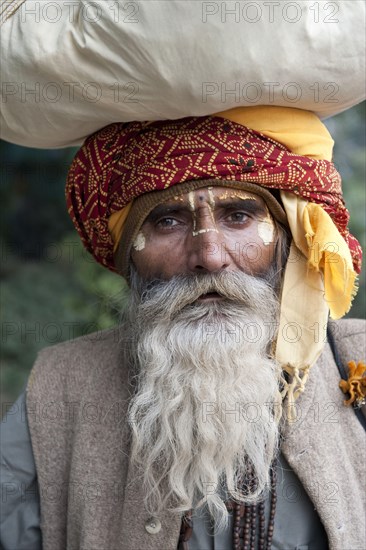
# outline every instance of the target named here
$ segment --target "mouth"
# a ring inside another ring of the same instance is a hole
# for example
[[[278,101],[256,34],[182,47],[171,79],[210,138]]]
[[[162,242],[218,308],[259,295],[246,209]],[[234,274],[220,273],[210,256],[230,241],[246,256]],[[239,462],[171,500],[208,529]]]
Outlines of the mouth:
[[[196,300],[199,301],[211,301],[222,300],[223,298],[224,297],[220,294],[216,292],[211,292],[203,294]]]

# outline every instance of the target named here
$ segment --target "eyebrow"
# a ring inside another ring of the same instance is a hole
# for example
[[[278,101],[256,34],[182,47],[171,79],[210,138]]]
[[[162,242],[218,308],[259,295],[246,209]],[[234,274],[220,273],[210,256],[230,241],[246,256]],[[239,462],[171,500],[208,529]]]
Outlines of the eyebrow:
[[[267,210],[266,206],[261,204],[254,198],[247,198],[243,199],[225,199],[216,202],[216,207],[219,208],[240,210],[244,210],[251,214],[265,215],[267,214]],[[156,221],[160,216],[191,212],[191,209],[189,204],[164,203],[155,207],[150,213],[145,221]]]

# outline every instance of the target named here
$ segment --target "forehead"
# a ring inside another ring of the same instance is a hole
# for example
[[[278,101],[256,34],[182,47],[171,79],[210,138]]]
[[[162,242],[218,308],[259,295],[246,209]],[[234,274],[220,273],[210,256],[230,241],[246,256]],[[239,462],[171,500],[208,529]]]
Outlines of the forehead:
[[[160,204],[167,206],[173,206],[179,204],[183,204],[191,208],[198,207],[202,204],[207,203],[212,207],[232,202],[248,201],[252,201],[266,209],[266,204],[262,197],[254,193],[243,190],[236,189],[228,187],[212,186],[208,186],[177,195]]]

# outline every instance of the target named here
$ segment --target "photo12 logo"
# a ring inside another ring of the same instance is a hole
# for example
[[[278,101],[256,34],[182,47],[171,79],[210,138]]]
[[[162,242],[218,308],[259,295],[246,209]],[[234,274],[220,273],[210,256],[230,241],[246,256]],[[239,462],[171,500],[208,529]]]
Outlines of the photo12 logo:
[[[339,19],[336,17],[339,12],[339,5],[335,2],[279,2],[273,1],[257,2],[253,1],[245,2],[241,1],[233,2],[220,2],[204,1],[202,4],[202,22],[207,23],[213,20],[223,23],[231,22],[240,23],[255,23],[259,22],[276,23],[283,21],[290,24],[294,24],[307,19],[315,23],[339,23]]]
[[[21,82],[10,81],[2,83],[2,103],[6,103],[11,100],[19,101],[22,103],[30,102],[35,103],[56,103],[63,100],[72,103],[77,100],[92,103],[97,103],[108,97],[108,100],[114,103],[138,103],[139,85],[132,81],[124,83],[117,82],[103,87],[98,82],[78,82],[74,81],[70,82]]]
[[[275,103],[278,99],[284,102],[292,104],[296,104],[305,96],[314,103],[338,103],[339,99],[337,98],[340,88],[338,84],[334,82],[328,82],[322,83],[318,82],[310,83],[305,86],[295,81],[286,83],[274,82],[202,82],[202,102],[207,103],[212,96],[219,98],[221,103],[239,103],[244,101],[245,103],[256,104],[260,103],[270,105]]]
[[[125,2],[118,0],[114,2],[101,2],[70,0],[61,2],[57,1],[30,1],[28,0],[21,5],[19,10],[21,23],[25,23],[30,22],[55,24],[62,20],[77,24],[81,22],[92,24],[112,19],[116,23],[139,23],[139,6],[137,2],[131,1]]]

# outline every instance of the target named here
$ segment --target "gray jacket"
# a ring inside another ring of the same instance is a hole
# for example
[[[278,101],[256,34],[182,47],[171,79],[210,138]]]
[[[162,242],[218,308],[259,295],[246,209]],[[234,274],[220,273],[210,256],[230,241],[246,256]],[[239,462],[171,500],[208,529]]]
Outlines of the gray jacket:
[[[90,336],[43,350],[35,366],[28,385],[28,418],[39,481],[43,539],[45,550],[70,548],[99,549],[176,549],[181,520],[168,514],[159,519],[161,527],[157,533],[151,534],[145,529],[149,520],[141,504],[143,496],[134,472],[128,466],[128,435],[126,431],[125,413],[129,395],[126,369],[119,361],[118,331],[107,331],[94,338]],[[346,409],[342,403],[344,397],[338,387],[339,375],[328,347],[312,370],[305,394],[300,398],[298,421],[288,427],[282,450],[284,457],[282,482],[287,489],[292,483],[294,492],[305,489],[315,506],[327,533],[330,548],[340,550],[366,548],[362,518],[363,494],[361,484],[365,477],[362,456],[364,438],[362,428],[351,409]],[[4,532],[10,532],[27,517],[15,550],[39,548],[38,496],[34,490],[36,485],[35,468],[29,442],[24,406],[20,400],[15,406],[20,414],[11,414],[6,421],[17,417],[18,428],[7,431],[11,446],[28,440],[28,447],[23,445],[10,464],[5,454],[3,466],[8,475],[5,492]],[[309,539],[290,543],[285,536],[293,537],[293,532],[299,534],[299,525],[314,525],[318,518],[304,492],[297,503],[287,498],[280,516],[276,516],[277,536],[273,548],[297,548],[322,549],[327,547],[320,523],[314,540],[321,541],[318,546],[309,545]],[[365,323],[355,321],[346,321],[338,324],[337,344],[344,361],[365,357]],[[206,537],[192,542],[192,548],[206,549]],[[302,483],[298,485],[291,469],[296,473]],[[8,539],[4,537],[4,548],[9,548]],[[215,548],[226,548],[230,546],[218,546],[216,540]]]

